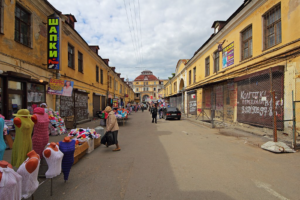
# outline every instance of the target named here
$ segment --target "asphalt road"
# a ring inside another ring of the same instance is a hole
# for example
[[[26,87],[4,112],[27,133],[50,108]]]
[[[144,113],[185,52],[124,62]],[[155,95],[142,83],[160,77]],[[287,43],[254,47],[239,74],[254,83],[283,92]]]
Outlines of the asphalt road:
[[[192,123],[187,120],[158,120],[158,124],[152,124],[149,111],[131,114],[126,126],[120,126],[119,137],[121,152],[112,152],[113,147],[108,148],[101,146],[92,153],[87,155],[78,163],[72,167],[68,181],[64,184],[63,174],[53,179],[53,196],[50,198],[50,181],[46,182],[39,187],[34,196],[34,200],[47,199],[63,200],[92,199],[119,199],[134,200],[153,199],[158,200],[217,199],[225,200],[234,199],[300,199],[299,181],[300,177],[300,164],[299,153],[289,154],[274,154],[263,150],[257,147],[249,145],[242,140],[234,137],[222,135],[211,129]]]

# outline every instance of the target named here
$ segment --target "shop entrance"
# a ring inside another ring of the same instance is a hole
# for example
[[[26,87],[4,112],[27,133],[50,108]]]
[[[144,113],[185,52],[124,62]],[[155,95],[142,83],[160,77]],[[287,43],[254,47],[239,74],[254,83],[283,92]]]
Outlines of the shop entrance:
[[[93,94],[93,116],[96,117],[97,117],[97,111],[100,111],[100,96],[95,94]]]

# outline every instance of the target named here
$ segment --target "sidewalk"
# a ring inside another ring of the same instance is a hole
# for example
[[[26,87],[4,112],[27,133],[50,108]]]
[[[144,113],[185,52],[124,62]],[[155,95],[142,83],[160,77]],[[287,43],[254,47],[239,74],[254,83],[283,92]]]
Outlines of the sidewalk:
[[[198,119],[198,120],[192,117],[187,118],[186,115],[182,115],[182,118],[194,124],[196,124],[207,127],[211,129],[216,130],[216,133],[227,136],[230,136],[235,137],[244,141],[244,143],[247,143],[251,145],[259,147],[263,144],[269,141],[273,141],[273,135],[271,135],[265,132],[249,128],[252,126],[246,127],[242,127],[237,125],[233,125],[229,126],[225,125],[221,127],[212,128],[212,124],[211,123],[202,121]],[[283,142],[287,144],[288,146],[292,147],[292,140],[290,137],[280,134],[278,134],[278,142]],[[300,140],[298,137],[297,142],[297,149],[299,149],[300,145]]]

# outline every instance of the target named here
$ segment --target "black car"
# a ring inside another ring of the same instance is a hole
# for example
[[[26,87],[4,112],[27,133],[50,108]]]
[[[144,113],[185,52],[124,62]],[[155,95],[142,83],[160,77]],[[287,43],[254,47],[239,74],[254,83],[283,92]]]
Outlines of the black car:
[[[175,119],[175,118],[179,120],[181,119],[181,111],[180,111],[175,107],[167,107],[169,108],[165,108],[163,111],[163,118],[167,119],[165,120],[170,119]]]

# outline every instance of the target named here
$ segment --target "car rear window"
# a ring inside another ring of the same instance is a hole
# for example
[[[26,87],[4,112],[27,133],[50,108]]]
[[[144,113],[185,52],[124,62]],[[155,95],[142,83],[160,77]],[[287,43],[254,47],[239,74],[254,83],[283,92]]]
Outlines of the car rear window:
[[[167,108],[167,111],[177,111],[177,108]]]

